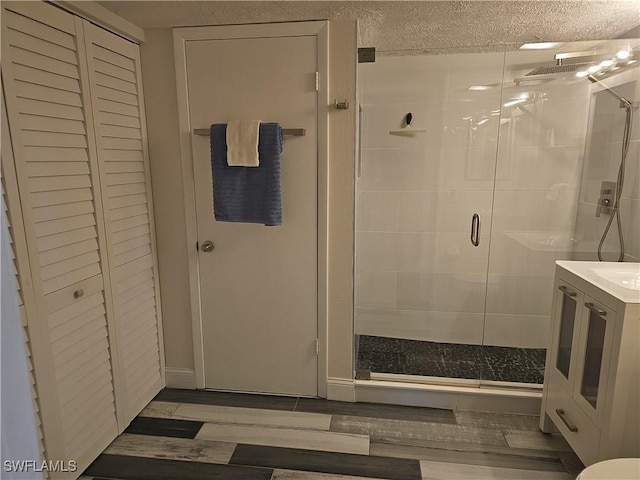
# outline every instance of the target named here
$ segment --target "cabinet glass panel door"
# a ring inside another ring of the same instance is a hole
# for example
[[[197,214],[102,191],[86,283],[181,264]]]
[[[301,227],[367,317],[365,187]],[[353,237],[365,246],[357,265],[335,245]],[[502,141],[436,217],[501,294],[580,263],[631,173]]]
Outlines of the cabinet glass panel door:
[[[562,299],[562,307],[560,323],[560,328],[557,354],[556,367],[562,374],[565,378],[569,379],[570,363],[573,343],[573,339],[575,324],[575,317],[577,305],[575,299],[564,293]]]
[[[606,321],[595,310],[591,310],[589,314],[588,329],[581,386],[580,393],[595,410],[597,405],[601,370],[605,340],[606,326]]]

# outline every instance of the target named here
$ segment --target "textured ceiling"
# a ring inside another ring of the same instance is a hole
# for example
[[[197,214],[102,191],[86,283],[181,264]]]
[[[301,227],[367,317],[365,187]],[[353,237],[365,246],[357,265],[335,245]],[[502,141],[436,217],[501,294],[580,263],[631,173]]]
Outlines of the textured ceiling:
[[[484,1],[243,1],[148,1],[101,1],[100,4],[143,28],[254,23],[326,19],[333,20],[358,19],[360,23],[360,46],[375,46],[378,51],[453,48],[539,41],[562,41],[608,39],[617,37],[640,23],[640,0],[575,0],[553,1],[544,0]]]

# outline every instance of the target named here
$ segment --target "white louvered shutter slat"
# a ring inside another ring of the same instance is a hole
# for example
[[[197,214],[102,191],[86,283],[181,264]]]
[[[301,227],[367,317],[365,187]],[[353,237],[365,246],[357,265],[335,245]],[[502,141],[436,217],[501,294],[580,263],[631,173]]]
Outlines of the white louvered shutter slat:
[[[160,342],[159,311],[156,271],[154,265],[154,246],[148,166],[144,149],[145,139],[139,71],[138,46],[92,26],[86,29],[87,52],[92,99],[95,107],[93,111],[100,172],[111,273],[110,277],[118,341],[117,346],[126,392],[126,419],[130,420],[153,398],[163,385]]]
[[[93,127],[89,122],[91,111],[87,103],[90,98],[82,66],[85,61],[82,22],[71,14],[44,2],[14,2],[2,6],[3,78],[24,221],[35,300],[39,314],[29,334],[37,335],[40,343],[49,347],[31,351],[42,405],[48,405],[42,424],[47,453],[52,460],[75,460],[83,470],[118,433],[107,315],[107,296],[103,279],[99,205],[94,191],[98,183],[95,153],[92,149]],[[73,292],[81,290],[83,294],[75,298]],[[51,473],[52,478],[62,478],[61,474]]]

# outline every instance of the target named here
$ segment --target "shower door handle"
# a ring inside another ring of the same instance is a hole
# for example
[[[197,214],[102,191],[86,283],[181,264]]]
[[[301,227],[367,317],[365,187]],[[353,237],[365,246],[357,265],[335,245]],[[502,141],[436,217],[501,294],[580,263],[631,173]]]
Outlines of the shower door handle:
[[[479,215],[476,213],[472,215],[471,230],[471,237],[470,235],[471,242],[474,246],[478,246],[480,242],[479,239],[481,224]]]

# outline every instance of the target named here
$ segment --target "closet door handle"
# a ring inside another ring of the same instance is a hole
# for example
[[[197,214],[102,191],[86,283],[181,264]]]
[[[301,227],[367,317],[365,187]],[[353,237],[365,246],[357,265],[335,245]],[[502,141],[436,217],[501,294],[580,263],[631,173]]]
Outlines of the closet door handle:
[[[471,230],[471,237],[470,235],[471,242],[474,246],[478,246],[480,242],[479,243],[479,239],[481,224],[479,215],[476,213],[472,215]]]

